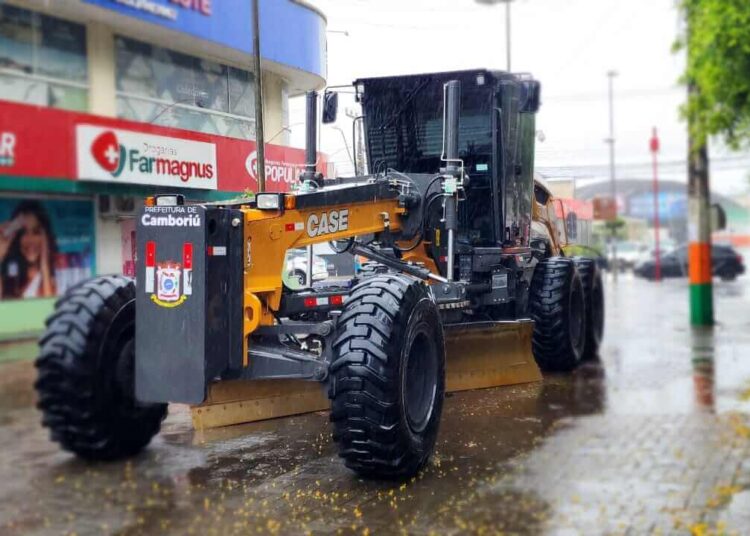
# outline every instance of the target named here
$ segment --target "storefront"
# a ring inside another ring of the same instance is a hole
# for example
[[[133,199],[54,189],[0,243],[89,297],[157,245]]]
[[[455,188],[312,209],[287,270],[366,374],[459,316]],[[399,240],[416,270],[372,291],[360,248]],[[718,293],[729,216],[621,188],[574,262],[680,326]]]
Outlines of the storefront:
[[[0,340],[38,331],[56,296],[79,281],[97,273],[133,273],[134,211],[144,195],[175,190],[194,200],[218,200],[239,196],[256,189],[254,74],[246,68],[251,65],[250,2],[232,3],[232,12],[219,0],[204,3],[167,0],[134,3],[117,0],[84,0],[55,3],[17,0],[0,5],[0,319]],[[325,84],[325,18],[304,3],[291,0],[261,0],[263,41],[267,189],[286,190],[295,182],[304,161],[304,151],[283,146],[289,131],[288,97]],[[304,49],[303,53],[278,36],[294,27],[293,41]]]

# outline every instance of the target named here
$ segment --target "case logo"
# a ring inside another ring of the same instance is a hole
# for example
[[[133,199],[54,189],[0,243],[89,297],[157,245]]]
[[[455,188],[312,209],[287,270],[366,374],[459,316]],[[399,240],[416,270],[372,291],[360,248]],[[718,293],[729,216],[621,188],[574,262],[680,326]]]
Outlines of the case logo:
[[[348,223],[349,209],[342,209],[325,212],[319,215],[317,214],[311,214],[307,219],[306,228],[308,236],[313,237],[336,233],[342,231],[348,230]]]

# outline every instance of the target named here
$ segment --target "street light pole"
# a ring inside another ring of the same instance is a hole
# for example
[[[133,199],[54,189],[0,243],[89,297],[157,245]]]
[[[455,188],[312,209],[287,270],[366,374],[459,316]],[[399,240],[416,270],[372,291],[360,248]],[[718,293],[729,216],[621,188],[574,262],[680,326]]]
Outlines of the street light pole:
[[[255,79],[255,104],[257,171],[258,184],[257,186],[258,192],[265,192],[265,143],[263,113],[262,78],[261,65],[260,36],[259,9],[259,4],[260,0],[252,0],[253,8],[252,16],[253,38],[253,47]]]
[[[609,121],[609,137],[606,141],[610,146],[610,194],[614,209],[614,219],[612,223],[612,247],[613,269],[613,281],[617,281],[619,268],[617,254],[617,244],[616,235],[617,229],[616,225],[617,219],[617,200],[615,160],[615,144],[614,121],[614,98],[613,85],[614,79],[617,75],[617,71],[611,70],[607,72],[608,80]]]

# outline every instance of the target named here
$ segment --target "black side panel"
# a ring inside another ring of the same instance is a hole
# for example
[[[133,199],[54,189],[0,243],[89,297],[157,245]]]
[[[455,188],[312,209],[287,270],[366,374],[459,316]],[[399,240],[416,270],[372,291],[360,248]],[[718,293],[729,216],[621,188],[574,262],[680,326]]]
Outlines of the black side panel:
[[[239,370],[242,366],[242,351],[243,321],[242,317],[243,297],[243,225],[232,226],[232,219],[243,222],[243,215],[239,210],[208,208],[206,212],[207,271],[206,286],[206,377],[210,380],[230,369]]]
[[[199,206],[175,206],[171,207],[144,207],[139,211],[137,226],[136,341],[136,398],[145,402],[168,402],[199,403],[204,400],[207,380],[204,360],[206,344],[206,210]]]

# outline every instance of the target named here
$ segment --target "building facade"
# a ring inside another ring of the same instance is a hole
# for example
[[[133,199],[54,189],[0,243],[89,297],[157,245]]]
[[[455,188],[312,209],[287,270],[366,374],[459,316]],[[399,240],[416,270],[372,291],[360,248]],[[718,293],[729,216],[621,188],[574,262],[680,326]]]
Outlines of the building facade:
[[[82,279],[98,273],[134,273],[134,212],[143,196],[164,191],[178,191],[195,200],[220,200],[256,189],[254,76],[252,56],[251,1],[228,0],[8,0],[0,4],[0,320],[0,340],[38,331],[56,296]],[[288,98],[326,85],[326,20],[322,14],[301,0],[260,0],[260,14],[267,187],[285,191],[296,179],[304,159],[303,151],[287,147],[289,133]]]

